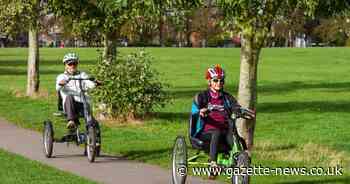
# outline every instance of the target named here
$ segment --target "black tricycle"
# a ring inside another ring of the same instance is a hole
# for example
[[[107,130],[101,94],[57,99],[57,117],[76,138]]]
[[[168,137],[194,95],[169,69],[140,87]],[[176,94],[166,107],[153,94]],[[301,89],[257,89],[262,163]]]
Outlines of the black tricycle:
[[[74,142],[78,146],[82,144],[86,144],[85,145],[84,155],[88,158],[89,162],[95,162],[95,157],[100,155],[101,147],[101,133],[99,124],[92,115],[92,111],[87,101],[86,92],[82,86],[82,81],[87,80],[96,82],[95,78],[74,78],[72,77],[68,80],[75,80],[79,81],[80,95],[82,98],[83,105],[83,109],[79,109],[79,117],[84,119],[86,127],[86,131],[81,131],[79,128],[79,122],[74,129],[69,129],[67,134],[60,138],[54,138],[54,130],[52,121],[48,119],[48,120],[44,121],[43,136],[43,143],[44,153],[47,158],[51,158],[53,153],[53,147],[54,143],[65,143],[69,144],[70,142]],[[63,112],[61,116],[66,116]]]

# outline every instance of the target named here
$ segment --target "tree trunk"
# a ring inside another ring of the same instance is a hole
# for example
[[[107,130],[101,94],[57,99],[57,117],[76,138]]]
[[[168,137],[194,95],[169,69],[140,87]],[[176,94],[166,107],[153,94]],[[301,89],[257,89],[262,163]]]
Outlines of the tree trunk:
[[[159,42],[161,47],[164,47],[165,46],[164,41],[164,18],[163,14],[161,14],[159,20]]]
[[[239,103],[244,107],[254,110],[256,109],[257,95],[257,71],[258,61],[260,53],[261,47],[255,47],[254,40],[253,36],[246,36],[242,34],[241,52],[240,75],[238,98]],[[249,151],[253,148],[253,140],[255,125],[255,120],[245,120],[241,119],[237,125],[238,131],[245,141]]]
[[[111,63],[116,59],[117,55],[117,32],[106,32],[108,33],[104,33],[104,45],[103,58],[105,62],[110,63]]]
[[[28,52],[28,59],[27,78],[27,86],[26,95],[31,97],[38,93],[39,89],[39,57],[38,38],[38,32],[37,27],[33,27],[29,29],[28,36],[28,45],[29,43]]]
[[[294,45],[293,42],[294,44],[292,37],[292,31],[290,30],[289,29],[288,33],[289,47],[294,47]]]
[[[190,18],[188,15],[186,18],[186,37],[187,47],[192,47],[191,38],[191,23]]]

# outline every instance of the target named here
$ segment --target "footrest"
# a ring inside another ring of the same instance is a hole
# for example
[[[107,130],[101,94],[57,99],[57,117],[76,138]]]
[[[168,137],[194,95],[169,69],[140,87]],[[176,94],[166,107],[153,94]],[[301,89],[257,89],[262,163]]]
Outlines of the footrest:
[[[55,142],[61,143],[66,142],[72,142],[76,141],[76,134],[69,134],[64,136],[60,139],[55,139]]]

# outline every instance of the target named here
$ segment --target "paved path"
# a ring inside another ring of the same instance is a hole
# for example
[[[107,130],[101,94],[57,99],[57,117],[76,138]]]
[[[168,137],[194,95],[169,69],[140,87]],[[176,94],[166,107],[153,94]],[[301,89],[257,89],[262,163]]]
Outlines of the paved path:
[[[95,163],[89,163],[86,157],[83,156],[83,148],[71,144],[68,148],[66,144],[54,144],[54,158],[47,159],[43,154],[42,141],[42,137],[41,133],[17,127],[0,118],[0,147],[6,150],[43,163],[87,178],[101,183],[112,184],[122,183],[139,184],[167,184],[171,183],[170,171],[165,170],[157,166],[141,163],[134,161],[126,160],[122,158],[114,156],[104,155],[97,157]],[[195,177],[189,177],[187,183],[193,184],[214,184],[220,182],[205,180]]]

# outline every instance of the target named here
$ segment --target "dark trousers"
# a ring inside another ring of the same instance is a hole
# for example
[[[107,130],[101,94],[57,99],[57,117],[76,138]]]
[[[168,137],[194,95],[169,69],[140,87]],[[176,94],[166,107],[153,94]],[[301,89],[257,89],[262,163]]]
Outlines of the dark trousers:
[[[216,129],[209,130],[206,132],[201,133],[199,138],[203,141],[208,142],[206,141],[210,142],[209,156],[211,161],[216,161],[217,159],[217,155],[220,144],[221,145],[230,147],[229,148],[230,151],[232,148],[233,143],[234,139],[233,135],[234,133],[234,125],[233,123],[229,123],[229,125],[228,129],[224,130]]]
[[[75,101],[73,96],[72,95],[68,95],[66,98],[64,105],[65,112],[67,116],[67,120],[69,121],[71,120],[77,123],[79,123],[79,114],[82,114],[83,110],[83,103],[77,102]]]

